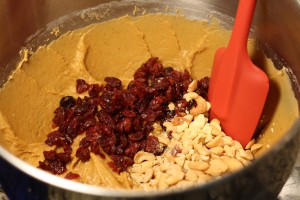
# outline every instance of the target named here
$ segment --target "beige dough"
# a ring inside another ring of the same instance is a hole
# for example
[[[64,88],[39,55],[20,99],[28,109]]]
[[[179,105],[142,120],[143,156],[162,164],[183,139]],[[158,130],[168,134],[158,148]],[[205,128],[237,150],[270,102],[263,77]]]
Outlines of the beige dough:
[[[43,160],[42,151],[52,149],[43,143],[47,135],[51,130],[51,122],[54,111],[62,97],[68,95],[78,96],[75,90],[75,79],[83,78],[90,83],[101,83],[106,76],[114,76],[120,78],[125,85],[132,77],[135,70],[151,56],[158,56],[165,66],[171,66],[181,70],[186,69],[191,72],[193,78],[198,79],[210,75],[214,54],[217,48],[226,46],[230,36],[230,32],[220,28],[215,21],[210,22],[190,20],[183,17],[158,14],[159,15],[146,15],[134,18],[128,16],[98,24],[94,24],[84,28],[67,33],[47,46],[40,47],[27,61],[23,60],[11,78],[0,91],[0,143],[18,157],[33,165],[38,167],[38,161]],[[249,51],[257,65],[263,67],[270,79],[271,87],[263,118],[262,123],[269,122],[262,131],[259,141],[264,144],[263,150],[257,152],[260,154],[284,135],[298,116],[298,105],[291,88],[290,80],[284,68],[277,71],[270,60],[257,50],[254,41],[249,41]],[[81,175],[79,182],[116,188],[130,188],[130,182],[126,173],[114,174],[107,165],[107,161],[92,154],[90,161],[84,163],[74,158],[67,168],[73,172]],[[80,138],[78,136],[73,145],[74,150],[79,144]]]

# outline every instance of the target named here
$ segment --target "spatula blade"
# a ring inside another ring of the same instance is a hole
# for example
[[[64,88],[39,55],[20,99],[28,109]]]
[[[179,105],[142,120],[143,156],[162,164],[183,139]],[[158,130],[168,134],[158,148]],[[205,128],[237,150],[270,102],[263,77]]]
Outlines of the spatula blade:
[[[208,96],[211,106],[210,119],[216,118],[221,121],[221,125],[225,133],[241,143],[245,147],[252,137],[263,109],[268,92],[269,86],[268,78],[264,72],[252,63],[248,55],[242,54],[238,58],[225,48],[221,48],[216,53],[210,82],[210,86]]]

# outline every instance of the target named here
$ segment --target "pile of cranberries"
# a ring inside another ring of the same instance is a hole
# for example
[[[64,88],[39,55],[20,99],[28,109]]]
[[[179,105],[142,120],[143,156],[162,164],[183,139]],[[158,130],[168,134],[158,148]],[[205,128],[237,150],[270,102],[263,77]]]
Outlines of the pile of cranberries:
[[[50,146],[56,146],[55,150],[44,151],[44,161],[39,161],[39,167],[54,174],[63,174],[66,170],[66,164],[71,161],[72,148],[72,144],[75,138],[80,134],[84,134],[76,151],[76,157],[84,162],[89,161],[91,152],[105,159],[104,151],[113,160],[107,164],[116,172],[124,171],[133,164],[133,158],[136,153],[141,150],[159,155],[164,152],[155,136],[149,135],[153,128],[153,124],[158,121],[161,125],[164,121],[172,119],[175,115],[180,115],[187,110],[195,106],[195,102],[189,103],[182,98],[192,80],[190,74],[186,71],[182,72],[175,70],[171,67],[164,68],[157,58],[153,56],[135,72],[133,80],[128,84],[127,88],[123,88],[122,83],[118,78],[110,77],[105,78],[106,85],[92,84],[88,84],[82,79],[78,79],[76,83],[76,89],[79,94],[86,92],[89,93],[84,98],[68,96],[63,97],[60,101],[59,107],[54,111],[53,125],[54,131],[48,134],[45,143]],[[206,98],[208,89],[209,78],[206,77],[198,81],[196,92]],[[69,173],[66,177],[70,179],[80,177],[77,174]],[[168,106],[171,101],[176,105],[175,110],[170,110]]]

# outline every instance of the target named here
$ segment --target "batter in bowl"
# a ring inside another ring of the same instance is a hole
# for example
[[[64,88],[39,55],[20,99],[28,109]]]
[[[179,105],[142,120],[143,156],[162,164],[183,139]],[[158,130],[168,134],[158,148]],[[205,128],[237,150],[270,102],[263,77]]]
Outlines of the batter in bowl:
[[[38,166],[40,161],[44,160],[43,151],[52,149],[44,143],[47,134],[52,131],[53,111],[58,107],[60,99],[65,96],[79,97],[75,85],[77,79],[83,79],[89,83],[104,83],[104,78],[108,76],[118,77],[126,86],[132,78],[135,71],[146,61],[151,57],[158,57],[164,66],[171,66],[180,71],[186,70],[191,73],[193,79],[199,79],[210,75],[214,54],[217,48],[227,45],[231,32],[221,28],[217,22],[213,22],[189,20],[181,16],[175,16],[159,14],[155,15],[146,15],[134,18],[127,16],[98,24],[94,24],[65,34],[47,46],[42,46],[28,59],[21,61],[17,69],[2,89],[0,93],[0,143],[18,157],[34,166]],[[270,91],[262,118],[262,124],[268,122],[264,127],[258,138],[258,142],[263,144],[263,148],[257,152],[257,156],[279,140],[298,116],[298,106],[292,90],[290,80],[284,68],[280,70],[275,69],[271,61],[264,56],[256,47],[254,41],[250,40],[248,44],[249,51],[257,65],[262,67],[270,79]],[[81,175],[79,182],[115,188],[132,188],[129,173],[123,172],[119,174],[112,171],[107,162],[109,158],[104,159],[91,153],[91,159],[87,162],[82,162],[75,159],[68,164],[67,168]],[[81,137],[77,137],[72,146],[75,150],[79,145]]]

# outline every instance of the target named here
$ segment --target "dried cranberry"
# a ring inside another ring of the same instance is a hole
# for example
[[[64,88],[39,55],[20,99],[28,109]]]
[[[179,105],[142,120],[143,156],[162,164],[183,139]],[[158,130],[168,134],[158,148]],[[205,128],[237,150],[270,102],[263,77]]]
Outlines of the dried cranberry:
[[[57,145],[55,146],[60,146],[62,137],[63,137],[63,133],[62,135],[59,131],[54,131],[52,132],[47,135],[47,139],[46,139],[45,143],[50,146]]]
[[[43,153],[46,160],[50,161],[54,161],[56,158],[56,151],[52,150],[48,151],[44,151]]]
[[[160,90],[165,90],[169,88],[167,87],[171,84],[170,83],[167,77],[157,77],[159,78],[155,78],[152,83],[152,85],[155,89]]]
[[[135,141],[133,142],[140,141],[142,138],[143,140],[144,134],[142,132],[132,132],[134,133],[130,133],[128,136],[128,139],[131,141]]]
[[[57,159],[64,163],[66,163],[71,160],[71,154],[69,153],[62,152],[64,153],[57,153],[56,158],[57,156]]]
[[[75,97],[70,96],[67,96],[63,97],[60,101],[60,106],[64,108],[68,109],[74,106],[76,102],[74,98]]]
[[[65,178],[70,180],[75,179],[81,178],[80,177],[80,175],[76,173],[75,173],[70,172],[66,174]]]
[[[118,123],[118,130],[123,133],[123,132],[126,133],[130,132],[132,128],[132,122],[130,118],[127,117],[123,119]]]
[[[177,154],[182,152],[182,151],[178,145],[175,145],[171,150],[171,152],[170,152],[173,157],[176,157]]]
[[[86,148],[80,147],[79,147],[76,152],[76,157],[77,157],[82,161],[84,162],[89,160],[90,156],[90,150]]]
[[[207,100],[208,98],[208,91],[210,78],[209,77],[206,77],[202,78],[203,79],[197,81],[197,87],[195,91],[197,93],[201,96]]]
[[[48,170],[55,174],[61,174],[65,172],[66,171],[66,167],[64,163],[62,161],[56,160],[54,161],[50,163],[49,162],[48,169]]]
[[[112,77],[105,77],[104,81],[107,83],[107,87],[108,85],[111,89],[112,88],[120,89],[122,85],[122,83],[118,78]]]
[[[88,91],[89,87],[89,83],[88,85],[85,80],[81,79],[78,79],[76,82],[76,90],[78,94],[82,94],[83,92]]]
[[[152,136],[148,136],[148,137],[145,144],[145,149],[143,149],[147,152],[151,152],[155,154],[159,154],[162,153],[160,148],[159,147],[159,142],[157,138],[158,137]]]
[[[158,96],[158,97],[153,98],[150,102],[149,104],[149,108],[156,111],[157,110],[161,110],[161,105],[162,105],[164,101],[163,97]]]
[[[90,86],[89,93],[88,91],[89,96],[93,98],[98,96],[101,91],[103,90],[103,86],[101,84],[101,86],[98,84],[91,84]]]

